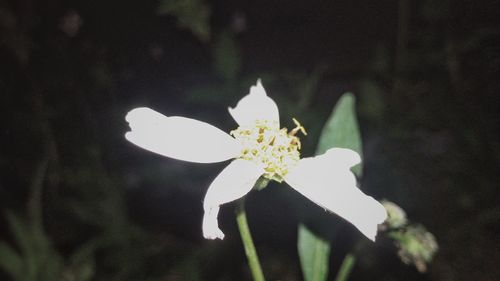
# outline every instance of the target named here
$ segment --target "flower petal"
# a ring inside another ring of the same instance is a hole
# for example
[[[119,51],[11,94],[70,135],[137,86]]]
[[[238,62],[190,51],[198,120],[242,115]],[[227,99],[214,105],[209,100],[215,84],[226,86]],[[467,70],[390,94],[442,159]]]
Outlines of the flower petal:
[[[218,228],[217,216],[221,205],[233,201],[242,197],[248,193],[253,187],[258,178],[264,173],[263,167],[256,164],[256,163],[241,159],[237,159],[232,162],[217,176],[208,189],[204,201],[204,211],[205,211],[202,228],[204,237],[207,239],[223,239],[225,234]]]
[[[319,156],[301,159],[296,167],[286,175],[285,180],[290,186],[303,195],[320,206],[342,217],[351,223],[362,232],[365,236],[374,241],[377,233],[377,225],[384,222],[387,215],[383,206],[373,198],[364,194],[356,185],[356,178],[349,168],[353,165],[359,163],[360,156],[355,152],[347,149],[334,148],[329,150],[324,154]]]
[[[230,114],[240,126],[253,125],[256,120],[268,120],[271,124],[274,123],[279,127],[279,112],[276,103],[269,97],[267,95],[263,87],[260,79],[258,79],[256,84],[250,88],[250,93],[241,99],[237,104],[235,108],[228,108]]]
[[[167,117],[149,108],[137,108],[132,110],[127,114],[126,119],[132,130],[126,133],[125,138],[135,144],[143,148],[165,156],[181,160],[200,163],[211,163],[224,161],[235,157],[240,154],[241,149],[237,142],[231,136],[219,129],[207,123],[188,118],[175,116],[171,117]]]

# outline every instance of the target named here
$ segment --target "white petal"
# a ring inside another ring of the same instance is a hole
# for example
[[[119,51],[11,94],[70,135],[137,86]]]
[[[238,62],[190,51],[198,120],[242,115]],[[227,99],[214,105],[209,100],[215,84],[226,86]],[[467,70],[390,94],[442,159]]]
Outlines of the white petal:
[[[334,148],[329,150],[324,154],[319,156],[301,159],[296,167],[289,172],[285,179],[288,184],[297,191],[315,203],[342,217],[351,223],[362,232],[365,236],[374,241],[377,233],[377,225],[381,223],[385,220],[387,215],[383,206],[377,201],[371,197],[364,194],[356,185],[356,178],[349,168],[353,165],[359,163],[359,156],[356,152],[345,149]]]
[[[202,227],[203,233],[204,238],[213,240],[216,239],[224,239],[224,233],[219,229],[218,224],[217,218],[220,208],[221,207],[212,207],[205,211],[205,213],[203,217]]]
[[[149,108],[136,108],[129,112],[126,117],[132,130],[125,135],[127,140],[143,148],[165,156],[181,160],[200,163],[211,163],[224,161],[235,157],[240,153],[241,149],[235,140],[230,135],[215,127],[207,123],[188,118],[175,116],[171,117],[167,117]]]
[[[279,128],[279,112],[276,103],[269,97],[267,95],[259,78],[256,84],[250,88],[250,93],[241,99],[237,104],[235,108],[228,108],[230,114],[240,126],[251,125],[257,120],[268,120],[271,124],[275,123]]]
[[[223,239],[225,234],[218,228],[217,216],[219,211],[220,205],[233,201],[242,197],[248,193],[253,187],[258,178],[264,173],[263,167],[249,161],[241,159],[237,159],[232,162],[217,176],[208,189],[204,201],[204,211],[205,211],[202,228],[204,237],[208,239]]]

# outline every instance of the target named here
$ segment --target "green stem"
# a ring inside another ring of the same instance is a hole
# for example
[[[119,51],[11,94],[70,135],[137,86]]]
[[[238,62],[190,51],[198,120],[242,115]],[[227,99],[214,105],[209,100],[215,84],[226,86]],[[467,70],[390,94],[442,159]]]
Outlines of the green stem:
[[[346,281],[348,278],[352,270],[354,265],[355,265],[356,259],[355,255],[352,253],[348,253],[350,254],[347,254],[342,263],[336,277],[335,281]]]
[[[236,218],[241,237],[244,247],[250,269],[254,281],[265,281],[265,280],[256,250],[253,241],[247,221],[245,209],[244,205],[245,205],[244,199],[240,199],[237,209],[237,216]]]

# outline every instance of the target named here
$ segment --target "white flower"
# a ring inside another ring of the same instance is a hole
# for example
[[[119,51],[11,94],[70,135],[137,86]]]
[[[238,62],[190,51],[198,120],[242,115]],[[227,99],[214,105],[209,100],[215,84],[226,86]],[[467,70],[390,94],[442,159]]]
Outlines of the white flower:
[[[279,113],[276,103],[268,97],[259,79],[256,85],[251,87],[249,94],[241,99],[234,108],[229,108],[229,112],[239,125],[237,129],[228,134],[213,126],[204,122],[188,118],[174,116],[168,117],[148,108],[135,108],[125,116],[132,130],[124,136],[131,142],[143,148],[168,157],[186,161],[201,163],[211,163],[234,159],[214,180],[208,188],[204,201],[203,236],[208,239],[224,238],[223,232],[219,229],[217,217],[221,205],[243,197],[252,189],[259,178],[263,177],[269,180],[284,181],[294,189],[320,206],[342,217],[354,225],[369,239],[374,240],[377,232],[377,225],[383,222],[387,216],[384,207],[374,199],[360,191],[356,185],[356,179],[350,168],[360,162],[360,156],[352,150],[340,148],[333,148],[319,156],[300,159],[300,140],[295,134],[299,131],[305,132],[302,126],[295,120],[298,127],[288,132],[286,128],[279,129]]]

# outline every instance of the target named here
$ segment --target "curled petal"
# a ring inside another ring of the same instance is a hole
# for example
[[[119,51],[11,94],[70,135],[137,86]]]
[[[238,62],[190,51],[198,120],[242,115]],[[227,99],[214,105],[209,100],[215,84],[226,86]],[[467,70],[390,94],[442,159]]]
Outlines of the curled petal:
[[[212,207],[207,210],[206,210],[204,215],[202,224],[203,236],[207,239],[212,239],[210,240],[219,239],[224,239],[224,234],[219,228],[217,219],[220,208],[221,207]]]
[[[224,235],[218,226],[217,216],[219,211],[220,205],[233,201],[242,197],[248,193],[253,187],[258,178],[264,173],[264,168],[250,161],[241,159],[237,159],[232,162],[217,176],[208,189],[204,201],[204,211],[205,211],[202,228],[204,237],[207,239],[223,239]]]
[[[285,179],[290,186],[303,195],[320,206],[330,211],[335,213],[351,223],[367,237],[374,242],[377,232],[377,225],[383,223],[387,215],[383,206],[373,198],[364,194],[356,185],[356,178],[349,168],[353,165],[359,163],[359,156],[356,152],[345,149],[334,148],[329,150],[324,154],[319,156],[301,159],[296,167],[289,172]]]
[[[235,140],[231,136],[219,129],[207,123],[188,118],[175,116],[171,117],[167,117],[149,108],[136,108],[129,112],[126,117],[131,129],[125,136],[127,140],[143,148],[165,156],[181,160],[200,163],[211,163],[224,161],[236,157],[239,153],[241,149]]]
[[[231,115],[240,126],[253,125],[256,120],[266,120],[270,122],[270,124],[276,124],[279,128],[279,112],[276,103],[269,97],[267,95],[263,87],[260,78],[256,84],[250,88],[250,93],[241,99],[234,108],[229,107],[228,110]]]

